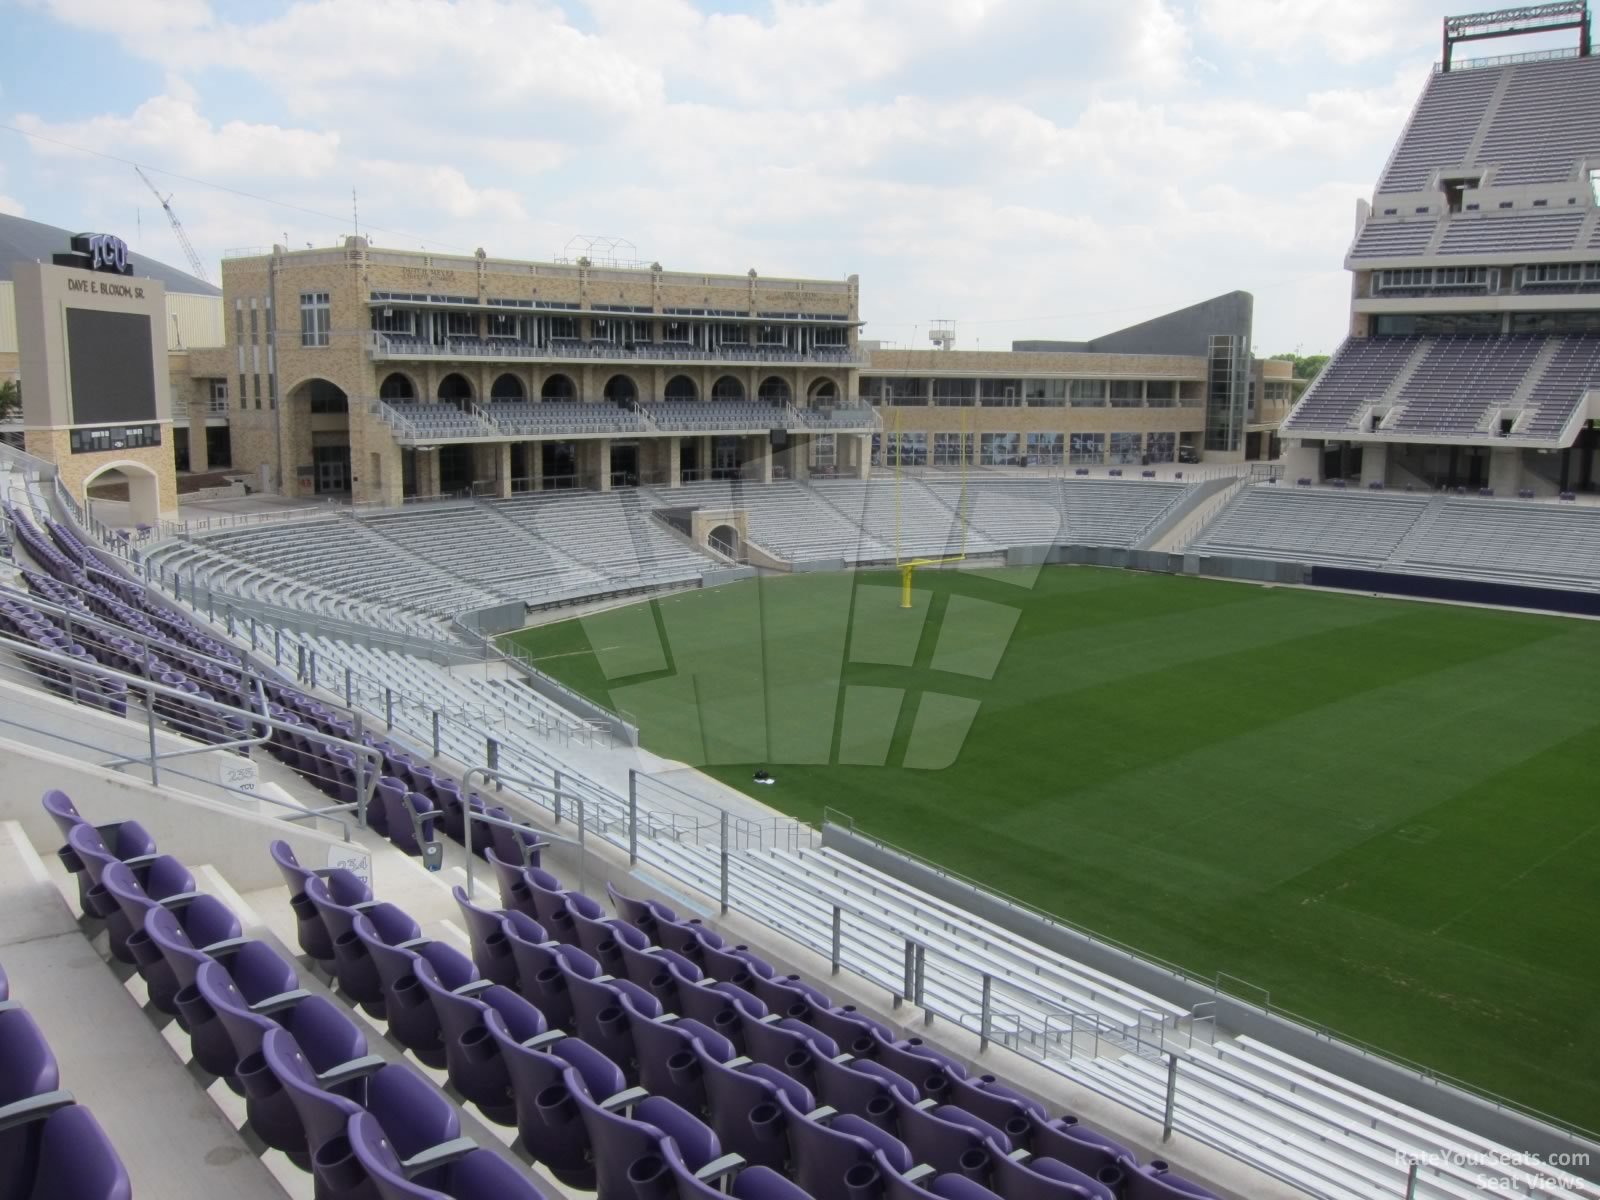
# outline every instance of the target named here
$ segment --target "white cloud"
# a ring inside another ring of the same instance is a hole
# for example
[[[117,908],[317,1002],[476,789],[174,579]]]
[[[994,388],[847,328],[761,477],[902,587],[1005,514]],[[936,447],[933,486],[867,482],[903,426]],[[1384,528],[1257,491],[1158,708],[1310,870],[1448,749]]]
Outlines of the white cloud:
[[[15,216],[26,216],[25,209],[21,202],[10,196],[0,193],[0,213]]]
[[[577,233],[627,235],[644,256],[677,268],[861,276],[868,330],[892,337],[937,314],[961,318],[993,345],[1022,334],[1087,335],[1237,286],[1261,289],[1257,319],[1276,342],[1331,346],[1344,327],[1348,291],[1339,268],[1355,196],[1367,191],[1413,100],[1432,40],[1389,35],[1410,59],[1342,69],[1341,50],[1313,59],[1291,80],[1257,62],[1306,50],[1323,22],[1268,0],[1238,0],[1254,19],[1227,13],[1219,0],[1073,0],[776,0],[750,14],[714,13],[689,0],[590,0],[580,26],[550,0],[301,0],[276,13],[221,16],[201,0],[162,5],[88,0],[40,0],[63,22],[112,34],[130,55],[163,72],[162,92],[127,112],[64,121],[47,112],[17,119],[34,132],[283,202],[279,205],[184,183],[178,201],[191,236],[209,259],[230,245],[328,243],[349,230],[350,188],[360,191],[362,225],[379,243],[547,257]],[[127,207],[126,168],[37,143],[9,190],[33,209]],[[1349,37],[1372,29],[1378,7],[1356,0]],[[146,222],[150,252],[173,258],[163,225]],[[96,216],[104,228],[122,227],[114,211]],[[1279,22],[1270,47],[1258,22]]]
[[[1262,53],[1297,56],[1304,52],[1330,55],[1338,63],[1353,63],[1384,57],[1397,51],[1437,42],[1442,11],[1436,0],[1197,0],[1196,9],[1200,25],[1207,32],[1231,44]]]
[[[163,95],[146,100],[127,116],[105,114],[84,121],[53,123],[33,114],[17,114],[13,123],[26,132],[40,137],[31,144],[43,155],[77,154],[68,146],[159,163],[163,168],[179,173],[205,175],[212,178],[269,176],[313,178],[327,171],[335,160],[339,144],[339,133],[230,120],[218,126],[198,111],[195,99]]]

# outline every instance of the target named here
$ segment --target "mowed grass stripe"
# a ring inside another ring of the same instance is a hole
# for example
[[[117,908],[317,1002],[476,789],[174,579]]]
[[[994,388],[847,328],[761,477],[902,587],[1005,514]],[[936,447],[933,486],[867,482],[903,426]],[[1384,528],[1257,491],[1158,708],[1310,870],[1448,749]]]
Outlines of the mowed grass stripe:
[[[1026,589],[967,572],[918,572],[917,587],[930,593],[926,626],[915,611],[914,666],[902,651],[862,655],[859,624],[844,655],[840,596],[898,588],[893,575],[773,578],[746,587],[760,602],[699,591],[660,601],[664,626],[709,625],[669,656],[704,691],[714,684],[716,721],[768,719],[763,745],[810,744],[810,726],[825,722],[831,740],[851,688],[880,712],[867,739],[835,738],[842,756],[887,767],[770,762],[780,781],[758,798],[810,820],[831,804],[892,841],[1205,976],[1221,970],[1267,987],[1277,1005],[1586,1126],[1600,1127],[1600,1036],[1591,916],[1600,900],[1594,753],[1600,742],[1600,623],[1086,568],[1048,568]],[[993,680],[931,670],[952,594],[1022,610]],[[956,763],[936,772],[901,768],[927,695],[984,701]],[[610,685],[571,629],[555,626],[524,637],[553,673],[604,702]],[[663,712],[645,742],[665,750],[686,715]],[[872,633],[889,647],[897,614],[874,595]],[[735,787],[749,783],[748,762],[707,768]],[[626,661],[654,662],[646,647]]]

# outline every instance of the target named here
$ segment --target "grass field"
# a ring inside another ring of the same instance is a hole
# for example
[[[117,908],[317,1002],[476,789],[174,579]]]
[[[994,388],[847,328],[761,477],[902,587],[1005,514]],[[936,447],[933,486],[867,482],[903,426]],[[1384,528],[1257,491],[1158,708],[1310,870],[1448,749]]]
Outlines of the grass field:
[[[748,784],[752,765],[769,765],[779,784],[753,789],[762,801],[809,820],[828,805],[852,815],[864,829],[1208,978],[1220,970],[1270,991],[1272,1004],[1591,1129],[1600,1128],[1600,837],[1600,623],[1088,568],[1049,568],[1040,573],[920,572],[916,609],[902,612],[892,573],[782,577],[679,595],[517,635],[552,675],[637,717],[650,749],[700,765],[732,785]]]

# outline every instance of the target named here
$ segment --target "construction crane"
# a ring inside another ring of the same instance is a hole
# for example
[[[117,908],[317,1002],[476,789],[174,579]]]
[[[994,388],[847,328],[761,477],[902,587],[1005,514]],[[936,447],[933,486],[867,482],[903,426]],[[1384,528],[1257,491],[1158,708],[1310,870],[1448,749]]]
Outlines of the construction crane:
[[[194,275],[209,283],[209,277],[201,260],[187,236],[181,223],[170,205],[170,196],[164,198],[141,168],[136,165],[135,170],[141,179],[156,197],[167,217]]]

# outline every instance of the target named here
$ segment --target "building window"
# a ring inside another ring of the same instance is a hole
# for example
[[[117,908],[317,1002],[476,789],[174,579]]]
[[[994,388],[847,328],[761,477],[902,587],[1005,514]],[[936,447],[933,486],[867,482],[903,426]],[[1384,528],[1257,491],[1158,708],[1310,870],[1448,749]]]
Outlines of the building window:
[[[973,406],[976,390],[975,381],[971,379],[936,378],[933,382],[933,399],[936,406]]]
[[[1109,394],[1112,407],[1141,407],[1143,402],[1143,380],[1110,380],[1109,385]]]
[[[1028,433],[1027,438],[1027,461],[1029,466],[1050,465],[1061,465],[1064,458],[1064,435],[1060,433]]]
[[[719,325],[717,337],[719,345],[733,345],[744,346],[748,345],[748,331],[744,325]]]
[[[71,430],[69,440],[71,453],[90,453],[158,446],[161,444],[161,428],[159,424],[117,426]]]
[[[904,432],[897,434],[891,432],[884,435],[885,465],[927,466],[927,434],[923,432]]]
[[[1147,405],[1151,407],[1170,407],[1175,404],[1177,397],[1177,382],[1172,380],[1150,380],[1145,383]]]
[[[959,433],[935,433],[934,438],[933,465],[949,467],[970,464],[973,454],[974,434],[966,434],[963,446],[963,435]]]
[[[331,311],[330,294],[326,292],[301,293],[301,343],[303,347],[325,347],[330,344],[331,324]]]
[[[1104,462],[1106,434],[1100,433],[1073,433],[1070,437],[1069,447],[1071,463],[1084,465]]]
[[[813,344],[818,348],[843,349],[848,347],[848,330],[841,326],[819,326],[812,329]]]
[[[821,433],[813,436],[812,443],[811,463],[813,467],[830,469],[836,466],[837,459],[836,442],[836,435],[829,433]]]
[[[1020,436],[1016,433],[982,433],[980,440],[980,464],[987,466],[1017,466],[1020,453]]]
[[[371,312],[371,326],[374,331],[393,335],[412,336],[415,330],[415,312],[411,310],[387,308],[380,309],[374,308]]]
[[[1134,463],[1140,461],[1142,436],[1138,433],[1114,433],[1110,434],[1110,462],[1123,464]]]
[[[1176,434],[1172,432],[1152,432],[1147,436],[1146,447],[1146,455],[1150,463],[1169,463],[1175,461]]]
[[[1069,385],[1070,405],[1076,407],[1103,407],[1106,402],[1107,380],[1070,380]]]
[[[1063,379],[1030,379],[1023,382],[1024,394],[1027,404],[1032,407],[1062,407],[1067,403],[1068,389],[1068,381]]]
[[[982,379],[980,383],[980,398],[984,407],[1005,407],[1016,406],[1021,403],[1022,390],[1021,381],[1013,379]]]
[[[215,415],[225,415],[228,409],[227,383],[225,379],[211,379],[209,383],[208,413]]]

